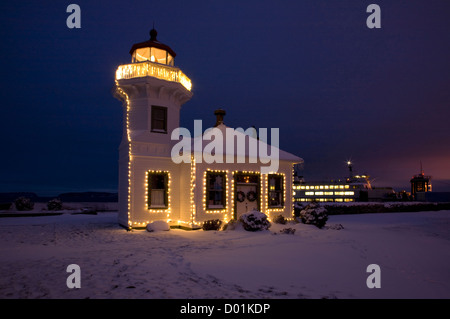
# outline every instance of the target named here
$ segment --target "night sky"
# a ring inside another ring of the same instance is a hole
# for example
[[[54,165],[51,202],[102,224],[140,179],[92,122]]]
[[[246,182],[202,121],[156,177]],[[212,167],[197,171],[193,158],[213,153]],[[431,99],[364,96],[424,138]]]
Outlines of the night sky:
[[[214,109],[226,109],[225,124],[232,127],[280,128],[280,148],[305,159],[303,174],[307,180],[337,179],[347,176],[346,160],[353,160],[355,173],[369,173],[375,186],[389,186],[409,190],[409,178],[419,172],[421,160],[427,175],[432,175],[433,191],[450,191],[450,2],[446,0],[396,1],[365,0],[250,1],[76,1],[2,1],[0,5],[1,63],[1,121],[0,192],[29,191],[49,195],[70,191],[117,191],[118,149],[122,132],[122,105],[111,95],[117,65],[131,63],[129,52],[132,45],[149,39],[149,33],[154,21],[159,41],[168,45],[178,54],[174,62],[192,79],[194,97],[182,107],[181,126],[192,129],[194,119],[202,119],[204,128],[215,124]],[[368,29],[366,7],[372,3],[380,4],[382,29]],[[71,2],[81,6],[81,29],[68,29],[66,8]]]

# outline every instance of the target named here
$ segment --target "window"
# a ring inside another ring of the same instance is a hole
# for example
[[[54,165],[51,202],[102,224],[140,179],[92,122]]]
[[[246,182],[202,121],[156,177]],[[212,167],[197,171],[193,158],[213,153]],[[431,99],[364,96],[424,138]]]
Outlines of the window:
[[[151,130],[152,132],[163,133],[167,133],[167,109],[166,107],[156,106],[152,106],[151,111]]]
[[[161,208],[165,209],[168,208],[168,173],[164,172],[148,172],[147,189],[148,198],[147,196],[148,205],[148,209],[156,209]]]
[[[226,177],[225,172],[207,172],[206,181],[206,188],[207,186],[206,197],[207,209],[211,209],[224,208],[226,199],[225,197],[226,181]]]
[[[268,175],[269,187],[269,208],[279,207],[283,207],[284,205],[284,197],[283,199],[284,191],[284,184],[283,175],[270,174]]]

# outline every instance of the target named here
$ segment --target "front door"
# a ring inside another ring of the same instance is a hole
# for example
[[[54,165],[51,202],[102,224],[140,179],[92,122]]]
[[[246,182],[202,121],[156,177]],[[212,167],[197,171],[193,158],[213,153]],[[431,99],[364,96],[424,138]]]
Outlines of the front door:
[[[247,175],[240,174],[236,177],[235,198],[235,218],[238,219],[243,214],[253,210],[259,210],[259,175],[255,174]]]

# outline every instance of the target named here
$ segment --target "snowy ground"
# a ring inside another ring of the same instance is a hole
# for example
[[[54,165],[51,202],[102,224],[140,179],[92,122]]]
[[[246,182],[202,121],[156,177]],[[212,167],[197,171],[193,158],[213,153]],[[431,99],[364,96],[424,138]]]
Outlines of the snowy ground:
[[[59,216],[0,218],[0,298],[261,298],[450,298],[450,211],[435,212],[375,214],[331,216],[327,225],[343,224],[344,230],[321,229],[308,225],[273,225],[269,231],[252,233],[241,230],[218,232],[171,230],[167,232],[126,231],[116,224],[117,213],[100,213],[96,215],[78,215],[64,214]],[[67,274],[66,267],[70,264],[78,264],[81,268],[81,289],[69,289],[66,285]],[[368,264],[378,264],[381,268],[381,289],[369,289],[366,285]],[[273,234],[286,227],[296,228],[295,235]]]

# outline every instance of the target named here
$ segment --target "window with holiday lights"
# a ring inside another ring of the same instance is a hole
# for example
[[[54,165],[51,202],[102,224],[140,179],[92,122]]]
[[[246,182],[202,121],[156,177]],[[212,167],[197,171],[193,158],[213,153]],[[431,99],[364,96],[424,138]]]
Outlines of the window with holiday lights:
[[[207,198],[206,203],[206,208],[209,209],[225,208],[225,187],[226,177],[225,172],[208,172],[206,176],[206,184],[207,190],[206,194]]]
[[[268,177],[269,194],[268,203],[269,208],[276,208],[283,207],[284,205],[284,198],[283,200],[284,192],[284,177],[283,175],[273,174],[269,174]]]
[[[168,173],[153,172],[149,172],[148,175],[148,208],[151,209],[158,208],[162,209],[168,208]]]

